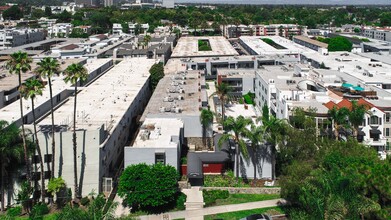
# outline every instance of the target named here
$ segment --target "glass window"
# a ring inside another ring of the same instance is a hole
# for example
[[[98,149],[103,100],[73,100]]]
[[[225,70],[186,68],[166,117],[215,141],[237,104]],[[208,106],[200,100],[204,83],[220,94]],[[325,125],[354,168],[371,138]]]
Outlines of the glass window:
[[[165,164],[165,153],[155,153],[155,164],[162,163],[164,166]]]
[[[388,136],[386,137],[390,136],[390,128],[386,128],[385,131],[385,136]]]
[[[390,122],[390,116],[391,114],[390,113],[386,113],[386,117],[385,120],[386,122]]]
[[[379,118],[376,116],[371,116],[370,120],[370,124],[376,125],[379,124]]]

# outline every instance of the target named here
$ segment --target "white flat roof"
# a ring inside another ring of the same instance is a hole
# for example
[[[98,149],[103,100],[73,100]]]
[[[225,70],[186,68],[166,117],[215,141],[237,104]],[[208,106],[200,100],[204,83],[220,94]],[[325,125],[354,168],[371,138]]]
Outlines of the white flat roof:
[[[338,70],[349,74],[361,80],[367,84],[384,83],[391,83],[391,75],[390,71],[391,69],[391,65],[380,62],[373,61],[369,58],[352,53],[348,52],[330,52],[327,56],[319,54],[320,53],[315,54],[311,53],[310,55],[305,54],[308,58],[312,59],[320,63],[324,63],[326,67],[328,67],[332,70]],[[369,78],[368,73],[370,73],[374,76],[370,77]],[[379,65],[372,65],[377,64]]]
[[[184,127],[183,123],[180,119],[172,118],[146,118],[140,130],[132,147],[137,148],[163,148],[161,147],[168,148],[177,148],[177,143],[173,142],[172,137],[175,136],[180,136],[180,129]],[[149,133],[148,138],[144,139],[143,136],[147,130]]]
[[[264,55],[287,54],[297,54],[305,52],[314,52],[310,49],[295,43],[294,42],[282,37],[278,36],[243,36],[239,39],[244,43],[256,53],[259,55]],[[274,47],[268,44],[261,39],[266,38],[267,38],[272,40],[286,49],[277,49]]]
[[[172,53],[171,57],[175,58],[188,57],[201,57],[222,56],[228,56],[239,55],[238,53],[232,46],[227,39],[221,36],[214,36],[212,37],[204,36],[202,37],[181,37],[178,42]],[[198,40],[208,40],[210,44],[212,51],[198,51]]]
[[[20,119],[20,106],[19,101],[16,101],[0,109],[0,118],[9,122],[10,123],[19,119]],[[59,76],[52,76],[52,88],[53,98],[55,99],[56,95],[60,94],[62,92],[67,89],[71,89],[71,84],[64,82],[64,75],[60,74]],[[47,83],[43,91],[42,96],[37,96],[34,100],[35,107],[38,107],[46,102],[50,99],[50,93],[49,86]],[[89,73],[94,71],[112,59],[97,59],[99,60],[87,61],[87,65],[84,65],[87,69]],[[24,115],[28,114],[32,111],[31,107],[31,100],[24,100],[23,104],[24,110]],[[78,63],[85,59],[68,59],[64,60],[64,64],[61,65],[61,69],[65,69],[68,64],[74,63]]]
[[[99,78],[93,83],[87,87],[83,88],[77,95],[77,112],[76,123],[77,129],[94,130],[100,128],[103,124],[106,128],[116,125],[126,112],[136,96],[148,80],[150,67],[155,63],[156,60],[144,58],[133,58],[129,59],[125,59]],[[73,118],[73,96],[67,102],[55,111],[55,124],[71,127]],[[51,117],[45,117],[38,125],[51,125]]]

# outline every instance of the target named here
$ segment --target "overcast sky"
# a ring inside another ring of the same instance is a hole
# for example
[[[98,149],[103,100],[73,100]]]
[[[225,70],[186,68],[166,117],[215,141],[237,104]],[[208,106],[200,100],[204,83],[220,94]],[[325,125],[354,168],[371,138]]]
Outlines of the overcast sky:
[[[228,3],[233,4],[331,4],[354,5],[361,4],[370,5],[377,4],[377,5],[381,4],[383,5],[388,4],[386,5],[391,5],[391,0],[175,0],[176,3],[212,3],[219,4],[217,3],[226,4]]]

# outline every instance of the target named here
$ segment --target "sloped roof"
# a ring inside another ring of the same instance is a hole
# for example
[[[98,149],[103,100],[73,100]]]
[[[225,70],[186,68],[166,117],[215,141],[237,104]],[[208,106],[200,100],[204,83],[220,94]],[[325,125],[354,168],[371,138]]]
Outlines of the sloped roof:
[[[350,110],[352,109],[352,101],[350,101],[347,99],[343,99],[343,100],[337,103],[337,104],[332,101],[322,104],[329,109],[331,109],[335,107],[338,109],[345,107],[346,108]],[[360,98],[357,102],[358,105],[363,105],[365,106],[367,110],[373,108],[371,107],[376,107],[376,106],[362,98]]]

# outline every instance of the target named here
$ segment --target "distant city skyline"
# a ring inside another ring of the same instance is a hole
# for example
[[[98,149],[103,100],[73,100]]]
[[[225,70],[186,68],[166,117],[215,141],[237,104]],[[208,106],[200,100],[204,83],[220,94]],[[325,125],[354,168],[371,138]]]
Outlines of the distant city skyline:
[[[375,1],[363,0],[176,0],[175,3],[199,3],[222,4],[274,4],[278,5],[283,4],[298,4],[303,5],[307,4],[314,5],[391,5],[391,1],[389,0],[379,0]]]

